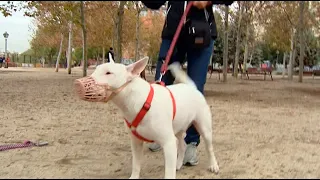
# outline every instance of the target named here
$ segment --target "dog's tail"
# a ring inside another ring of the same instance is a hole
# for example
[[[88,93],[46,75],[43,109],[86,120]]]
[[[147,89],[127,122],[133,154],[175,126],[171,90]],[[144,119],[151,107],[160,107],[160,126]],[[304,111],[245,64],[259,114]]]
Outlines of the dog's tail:
[[[197,89],[197,88],[193,80],[183,71],[180,63],[179,62],[175,62],[170,65],[169,64],[168,71],[169,69],[178,82],[184,83],[192,86]]]

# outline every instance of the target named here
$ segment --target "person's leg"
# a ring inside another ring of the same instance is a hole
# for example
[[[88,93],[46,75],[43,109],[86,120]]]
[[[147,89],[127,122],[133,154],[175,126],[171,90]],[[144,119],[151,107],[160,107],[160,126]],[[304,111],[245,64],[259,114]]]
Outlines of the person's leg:
[[[211,41],[210,46],[204,49],[198,50],[191,50],[189,49],[187,53],[187,62],[188,60],[187,72],[188,76],[193,80],[196,85],[198,90],[202,93],[204,92],[204,86],[206,82],[207,72],[207,71],[212,53],[213,49],[213,41]],[[187,134],[185,138],[185,139],[187,146],[186,154],[184,160],[184,164],[196,165],[198,163],[198,159],[196,153],[196,147],[199,145],[200,141],[200,136],[199,134],[193,125],[187,130]]]
[[[156,66],[155,81],[158,81],[160,77],[160,75],[161,67],[164,62],[168,51],[170,47],[172,41],[170,40],[162,39],[162,44],[161,42],[160,49],[157,64]],[[174,62],[179,61],[182,63],[185,59],[186,50],[184,49],[179,49],[179,47],[183,47],[181,45],[177,44],[175,49],[171,57],[169,64],[173,63]],[[167,71],[162,78],[161,81],[165,83],[165,85],[172,85],[175,79],[171,73],[170,71]],[[151,143],[149,146],[149,149],[154,152],[157,151],[161,150],[161,146],[159,144],[155,143]]]

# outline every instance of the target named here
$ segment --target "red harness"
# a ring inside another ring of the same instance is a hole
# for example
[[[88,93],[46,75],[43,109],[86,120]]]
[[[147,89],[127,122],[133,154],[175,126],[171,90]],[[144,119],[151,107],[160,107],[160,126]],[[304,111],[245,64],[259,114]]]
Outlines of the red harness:
[[[143,141],[149,142],[153,142],[154,141],[145,138],[138,134],[136,130],[137,127],[144,117],[145,115],[148,111],[150,109],[154,93],[153,87],[150,84],[150,91],[146,101],[138,114],[131,124],[126,120],[125,120],[129,128],[131,128],[132,133],[139,139]],[[161,69],[161,75],[158,84],[159,84],[165,87],[165,85],[161,80],[162,75],[164,75],[167,70],[167,67],[174,49],[174,47],[176,43],[185,20],[187,15],[193,4],[193,2],[187,4],[186,8],[181,18],[178,26],[169,49],[164,63],[162,64]],[[172,101],[173,107],[173,119],[174,119],[176,112],[176,107],[175,100],[170,90],[168,89],[169,90]]]
[[[147,98],[143,106],[140,111],[135,118],[131,125],[125,118],[125,121],[127,125],[131,130],[132,134],[136,136],[139,139],[146,142],[155,142],[152,140],[147,139],[137,133],[136,129],[140,123],[143,119],[146,114],[149,110],[150,109],[154,94],[154,90],[152,86],[150,84],[150,90]],[[175,100],[170,90],[168,89],[169,92],[172,100],[173,108],[173,119],[174,119],[176,112],[176,105]],[[164,83],[161,82],[160,85],[165,87]]]

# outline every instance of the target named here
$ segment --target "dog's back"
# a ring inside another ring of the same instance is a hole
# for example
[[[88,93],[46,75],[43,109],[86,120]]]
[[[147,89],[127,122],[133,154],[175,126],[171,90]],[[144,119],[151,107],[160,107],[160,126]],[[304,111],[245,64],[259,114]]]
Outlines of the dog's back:
[[[175,118],[173,122],[173,126],[175,133],[179,132],[182,130],[186,130],[191,123],[195,120],[199,120],[204,118],[200,118],[204,114],[209,118],[205,118],[206,119],[210,118],[211,123],[211,112],[209,107],[205,99],[205,98],[201,92],[197,90],[197,88],[195,84],[192,80],[181,68],[179,63],[174,63],[169,66],[169,69],[178,82],[182,82],[177,84],[166,86],[172,93],[174,97],[176,103],[177,113]]]

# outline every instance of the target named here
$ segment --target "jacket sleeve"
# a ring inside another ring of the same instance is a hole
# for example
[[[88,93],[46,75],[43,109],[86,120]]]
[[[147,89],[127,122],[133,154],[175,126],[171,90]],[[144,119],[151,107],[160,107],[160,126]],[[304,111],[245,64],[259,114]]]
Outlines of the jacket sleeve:
[[[228,6],[232,4],[234,1],[211,1],[214,6],[214,4],[217,5],[223,5],[223,4]]]
[[[159,9],[162,5],[164,5],[166,1],[141,1],[145,6],[151,9],[155,10]]]

